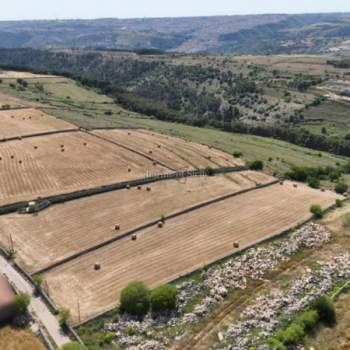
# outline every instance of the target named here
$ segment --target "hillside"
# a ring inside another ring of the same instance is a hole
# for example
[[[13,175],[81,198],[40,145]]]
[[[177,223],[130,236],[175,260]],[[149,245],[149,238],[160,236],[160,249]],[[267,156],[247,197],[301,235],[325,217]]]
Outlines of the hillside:
[[[0,22],[0,37],[1,47],[12,48],[24,47],[41,48],[77,48],[98,47],[127,50],[140,49],[156,49],[168,51],[186,52],[239,53],[318,53],[345,51],[349,50],[350,24],[350,14],[337,14],[268,15],[222,16],[182,18],[118,19],[36,21],[7,21]]]

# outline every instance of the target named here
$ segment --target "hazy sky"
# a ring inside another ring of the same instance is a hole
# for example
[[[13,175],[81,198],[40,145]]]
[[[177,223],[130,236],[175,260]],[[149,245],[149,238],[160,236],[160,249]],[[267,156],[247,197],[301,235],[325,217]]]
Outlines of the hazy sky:
[[[188,16],[213,15],[247,14],[264,13],[294,13],[317,12],[350,12],[350,0],[2,0],[0,16],[0,20],[29,19],[44,19],[85,18],[116,17],[122,18],[143,17]]]

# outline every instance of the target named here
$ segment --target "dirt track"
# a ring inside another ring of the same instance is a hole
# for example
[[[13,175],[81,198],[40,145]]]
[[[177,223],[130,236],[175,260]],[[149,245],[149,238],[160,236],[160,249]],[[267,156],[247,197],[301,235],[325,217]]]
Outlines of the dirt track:
[[[45,274],[52,297],[59,306],[68,306],[71,310],[75,321],[77,320],[76,299],[79,295],[82,319],[86,319],[112,307],[116,304],[120,290],[133,280],[143,280],[151,287],[167,282],[183,274],[197,269],[210,262],[234,252],[233,242],[238,241],[241,248],[252,245],[259,241],[273,236],[296,225],[310,216],[309,209],[311,204],[318,203],[324,207],[333,204],[337,196],[331,192],[323,192],[300,185],[296,188],[288,181],[282,186],[278,184],[244,194],[238,196],[168,221],[163,228],[149,228],[138,234],[137,242],[127,238],[100,249],[81,258],[61,266]],[[96,272],[93,267],[96,262],[101,263],[102,269]]]

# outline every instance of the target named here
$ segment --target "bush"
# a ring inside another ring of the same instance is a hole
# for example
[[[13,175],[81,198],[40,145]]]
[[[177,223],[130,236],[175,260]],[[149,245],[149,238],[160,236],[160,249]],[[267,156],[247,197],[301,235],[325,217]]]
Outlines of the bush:
[[[313,307],[318,313],[321,321],[327,325],[331,326],[335,324],[336,322],[336,315],[334,305],[332,300],[328,297],[324,296],[319,298],[313,303]]]
[[[178,293],[176,287],[172,285],[162,285],[152,290],[150,294],[150,300],[152,312],[158,313],[172,310],[176,308],[177,304],[177,299]]]
[[[310,311],[306,311],[299,316],[295,322],[299,324],[308,332],[312,331],[316,326],[318,323],[320,318],[318,312],[315,310],[308,310]]]
[[[233,152],[233,156],[236,158],[239,158],[243,156],[241,155],[243,155],[241,151],[238,150]]]
[[[62,346],[61,350],[87,350],[84,347],[77,342],[73,342],[66,344],[63,346]]]
[[[318,179],[314,177],[308,177],[307,180],[308,185],[312,188],[316,189],[320,188],[320,183]]]
[[[25,315],[27,313],[29,304],[30,304],[30,297],[28,294],[24,293],[20,293],[15,296],[14,305],[15,312],[17,316]]]
[[[341,200],[340,199],[336,199],[336,203],[335,203],[337,208],[339,208],[343,206],[343,204]]]
[[[68,321],[70,317],[70,310],[66,308],[63,308],[59,310],[59,323],[62,328]]]
[[[323,211],[320,205],[316,204],[315,204],[310,207],[310,211],[314,216],[315,218],[319,219],[323,217]]]
[[[36,275],[32,277],[34,278],[33,279],[35,283],[39,286],[41,286],[44,280],[44,279],[42,275]]]
[[[272,337],[271,336],[268,340],[268,349],[273,350],[287,350],[286,346],[284,346],[282,342],[277,339]]]
[[[207,168],[206,166],[205,173],[208,177],[209,176],[214,176],[214,169],[212,167],[208,166]]]
[[[348,189],[348,185],[343,182],[338,182],[335,187],[335,189],[336,193],[340,194],[344,194]]]
[[[248,166],[250,170],[262,170],[264,166],[263,161],[259,160],[254,160],[256,161],[253,161],[249,163],[248,162]]]
[[[137,316],[143,316],[149,312],[150,306],[149,290],[146,285],[142,282],[131,282],[127,287],[123,289],[120,299],[120,308],[121,312],[125,312]]]
[[[276,335],[276,338],[285,345],[289,346],[292,345],[296,345],[303,341],[305,334],[303,327],[299,324],[295,323],[292,323],[287,329],[278,331]]]

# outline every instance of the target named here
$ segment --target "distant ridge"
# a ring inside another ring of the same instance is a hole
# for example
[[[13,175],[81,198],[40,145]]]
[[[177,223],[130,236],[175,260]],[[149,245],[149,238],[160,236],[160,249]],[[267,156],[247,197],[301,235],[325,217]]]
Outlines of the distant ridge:
[[[347,51],[350,38],[350,13],[321,13],[319,14],[302,14],[298,15],[276,14],[201,17],[120,19],[110,18],[91,20],[48,20],[26,21],[6,21],[0,22],[0,46],[4,48],[103,48],[125,50],[133,50],[146,49],[183,52],[240,53],[308,53],[316,54]]]

